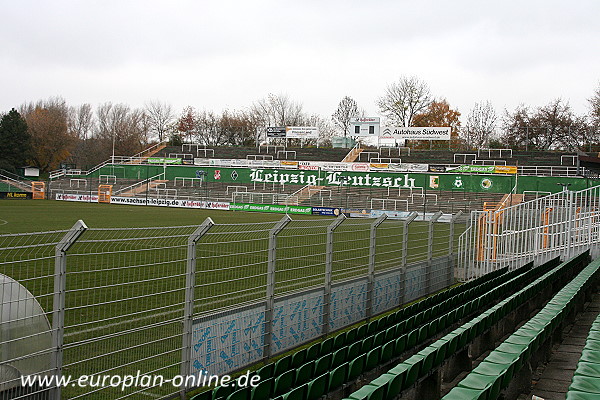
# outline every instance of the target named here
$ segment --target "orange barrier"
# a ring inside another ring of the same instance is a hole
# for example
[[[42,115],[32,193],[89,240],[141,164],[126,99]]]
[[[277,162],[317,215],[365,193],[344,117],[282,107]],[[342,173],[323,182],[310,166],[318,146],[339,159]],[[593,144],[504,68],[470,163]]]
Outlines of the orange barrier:
[[[98,202],[101,203],[110,203],[110,200],[112,195],[112,191],[113,185],[99,185],[98,188]]]
[[[32,187],[32,198],[35,199],[45,199],[45,182],[44,182],[35,181],[31,183]]]

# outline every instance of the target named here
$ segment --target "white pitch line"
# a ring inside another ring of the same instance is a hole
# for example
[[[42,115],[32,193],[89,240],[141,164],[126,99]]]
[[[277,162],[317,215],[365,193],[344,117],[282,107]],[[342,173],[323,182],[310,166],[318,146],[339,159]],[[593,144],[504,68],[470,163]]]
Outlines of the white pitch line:
[[[142,391],[139,392],[136,393],[139,394],[143,394],[143,395],[155,398],[160,398],[163,396],[152,393],[149,393]]]
[[[125,323],[135,322],[142,321],[148,319],[167,315],[172,314],[180,311],[172,311],[170,312],[163,312],[143,317],[136,318],[132,319],[128,319],[127,321],[121,322],[117,322],[104,325],[97,327],[90,328],[73,332],[66,333],[64,336],[67,337],[73,336],[81,334],[93,332],[104,329],[112,327],[119,326]]]
[[[0,219],[0,225],[4,225],[8,224],[8,221],[4,220],[5,219]]]

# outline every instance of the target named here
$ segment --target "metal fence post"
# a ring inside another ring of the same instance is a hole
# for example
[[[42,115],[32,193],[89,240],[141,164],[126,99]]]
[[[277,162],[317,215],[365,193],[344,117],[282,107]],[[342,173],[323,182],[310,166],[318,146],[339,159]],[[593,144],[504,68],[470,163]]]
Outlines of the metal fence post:
[[[269,359],[273,353],[272,344],[274,297],[275,295],[275,282],[276,260],[277,238],[278,235],[291,220],[290,216],[286,214],[281,220],[276,223],[269,233],[268,263],[266,295],[265,320],[264,339],[264,344],[265,348],[264,353],[264,358]]]
[[[62,238],[55,248],[55,262],[54,285],[52,325],[52,346],[54,350],[52,354],[52,366],[54,373],[55,379],[59,379],[62,375],[64,334],[66,282],[67,252],[69,249],[88,228],[82,220],[78,220],[70,230]],[[61,387],[59,385],[53,388],[52,399],[57,400],[61,399]]]
[[[406,220],[403,221],[402,250],[401,275],[400,285],[399,292],[400,290],[399,299],[400,305],[404,304],[404,300],[406,291],[406,272],[408,260],[408,252],[409,230],[409,226],[414,220],[418,215],[418,213],[413,211],[409,215]]]
[[[333,246],[334,242],[333,238],[334,232],[338,226],[342,224],[346,218],[345,214],[341,214],[327,227],[326,250],[325,283],[324,286],[323,313],[323,325],[322,329],[323,335],[327,335],[330,329],[329,328],[331,316],[331,298],[332,276],[333,254]]]
[[[442,212],[438,211],[432,216],[428,224],[428,240],[427,255],[426,278],[426,291],[427,295],[431,294],[432,280],[432,268],[433,252],[434,230],[434,223],[442,216]]]
[[[574,192],[570,191],[566,191],[566,195],[567,199],[566,199],[568,207],[567,222],[566,228],[567,232],[566,243],[566,259],[570,259],[574,253],[572,250],[572,237],[574,226],[575,226],[574,221],[575,217],[574,208],[576,208],[576,205],[574,201]]]
[[[456,256],[454,243],[455,239],[455,224],[458,218],[464,213],[460,209],[457,213],[452,216],[450,221],[449,236],[449,253],[448,251],[449,260],[447,274],[446,286],[449,286],[453,284],[454,275],[454,271],[456,267],[456,262],[455,258]]]
[[[375,272],[376,250],[376,240],[377,228],[386,220],[387,216],[386,214],[383,214],[373,222],[370,227],[370,234],[369,257],[367,291],[366,312],[366,316],[368,319],[372,317],[373,313],[373,309]]]
[[[185,294],[184,312],[183,319],[183,339],[182,352],[181,375],[184,376],[191,374],[191,360],[192,338],[195,290],[196,279],[196,247],[198,241],[215,225],[212,219],[209,217],[188,237],[187,246],[187,260],[186,271]],[[185,400],[185,395],[186,387],[182,386],[180,389],[180,397]]]

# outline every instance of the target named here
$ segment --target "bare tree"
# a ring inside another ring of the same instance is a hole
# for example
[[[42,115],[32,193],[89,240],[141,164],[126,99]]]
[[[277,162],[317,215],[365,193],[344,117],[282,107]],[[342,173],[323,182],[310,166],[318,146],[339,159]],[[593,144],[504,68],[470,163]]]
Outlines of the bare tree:
[[[569,104],[560,99],[555,99],[546,105],[538,108],[533,112],[523,106],[518,107],[513,114],[506,111],[503,123],[505,132],[502,141],[507,145],[514,148],[523,146],[527,149],[548,150],[582,148],[593,142],[593,138],[589,136],[589,130],[584,118],[575,115]]]
[[[157,137],[160,142],[166,140],[171,126],[174,120],[174,117],[171,104],[154,100],[145,104],[145,112],[147,119],[149,133]]]
[[[302,105],[292,100],[286,95],[277,95],[269,94],[266,98],[256,101],[251,107],[251,113],[254,114],[256,120],[261,121],[262,126],[290,126],[301,125],[304,119],[306,119],[302,109]]]
[[[85,168],[103,161],[97,158],[95,152],[95,140],[92,136],[95,128],[95,120],[93,111],[90,104],[86,103],[76,107],[69,107],[68,114],[68,128],[72,135],[78,140],[69,161],[80,166]]]
[[[390,119],[394,123],[407,127],[412,125],[414,116],[425,111],[431,100],[430,90],[427,84],[416,77],[401,77],[398,82],[395,82],[388,85],[385,95],[379,98],[377,103],[381,113]]]
[[[339,128],[343,132],[343,136],[347,138],[350,128],[350,122],[352,118],[356,118],[360,116],[360,112],[357,105],[356,101],[348,96],[344,96],[340,102],[337,109],[332,116],[332,120],[335,126]]]
[[[600,127],[600,84],[599,84],[593,96],[588,100],[590,108],[590,117],[592,125],[597,131]]]
[[[97,118],[98,122],[96,136],[103,145],[101,150],[106,154],[106,158],[113,153],[116,155],[132,155],[142,150],[146,143],[146,136],[144,116],[144,111],[140,109],[131,109],[128,105],[122,104],[113,104],[109,102],[99,106],[97,110]]]
[[[476,103],[468,115],[465,127],[461,132],[461,136],[468,146],[475,148],[481,147],[491,139],[496,129],[496,123],[498,118],[495,110],[491,102],[487,101]]]
[[[94,116],[91,105],[88,102],[77,107],[69,107],[68,116],[68,120],[69,128],[73,134],[75,136],[81,140],[86,140],[91,136],[94,126]]]

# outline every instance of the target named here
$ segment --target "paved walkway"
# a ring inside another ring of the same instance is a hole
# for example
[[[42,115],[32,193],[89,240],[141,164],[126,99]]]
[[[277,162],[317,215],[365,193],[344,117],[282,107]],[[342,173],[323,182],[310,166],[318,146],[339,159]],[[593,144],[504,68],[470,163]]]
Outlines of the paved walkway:
[[[592,323],[600,312],[600,295],[596,294],[593,298],[593,302],[586,304],[586,309],[578,315],[573,325],[567,327],[563,333],[563,340],[561,344],[555,347],[552,355],[548,363],[544,366],[539,367],[534,376],[532,384],[533,390],[526,396],[519,397],[519,399],[531,399],[535,396],[544,400],[564,400],[572,379],[575,369],[580,357]]]

